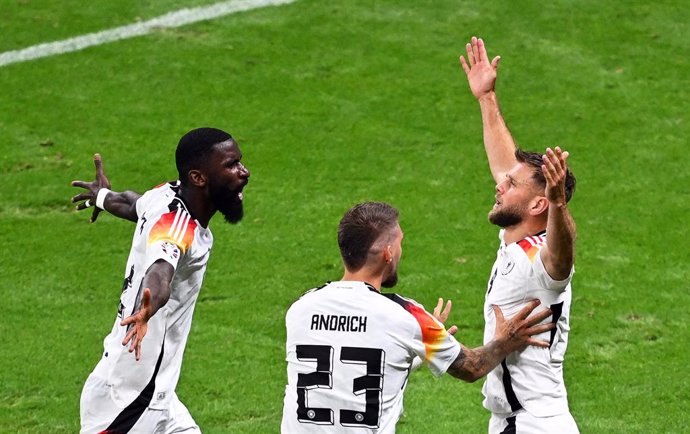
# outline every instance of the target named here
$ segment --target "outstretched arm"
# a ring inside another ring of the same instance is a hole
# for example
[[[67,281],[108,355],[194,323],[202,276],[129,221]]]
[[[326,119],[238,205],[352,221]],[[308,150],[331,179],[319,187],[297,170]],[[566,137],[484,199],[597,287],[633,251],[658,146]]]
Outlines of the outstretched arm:
[[[147,331],[147,324],[149,319],[162,307],[168,302],[170,295],[170,285],[174,272],[173,266],[169,263],[163,260],[159,260],[150,266],[145,275],[142,284],[144,288],[139,309],[121,322],[121,326],[132,325],[129,331],[123,340],[122,345],[130,344],[129,352],[135,352],[135,357],[137,361],[141,358],[141,343]]]
[[[491,172],[497,184],[505,180],[505,174],[517,163],[514,154],[516,145],[512,136],[499,109],[498,99],[495,90],[495,84],[500,56],[497,56],[490,62],[482,39],[472,37],[471,42],[466,45],[468,60],[460,55],[460,63],[467,76],[471,91],[479,102],[482,116],[484,144],[488,159]]]
[[[446,371],[450,374],[464,381],[473,382],[485,376],[492,370],[511,352],[521,350],[530,345],[548,348],[550,343],[531,338],[531,336],[545,332],[555,327],[552,323],[537,325],[553,313],[548,309],[528,317],[533,310],[540,304],[540,300],[533,300],[514,316],[506,321],[499,307],[493,306],[496,317],[496,327],[494,339],[485,345],[474,349],[470,349],[463,346],[462,350],[456,359]]]
[[[76,210],[82,210],[95,206],[89,222],[95,222],[102,209],[103,209],[116,216],[128,220],[136,222],[138,218],[136,211],[136,202],[142,196],[132,191],[116,192],[110,191],[111,185],[103,170],[102,160],[100,154],[95,154],[93,158],[96,169],[96,178],[94,182],[78,181],[72,181],[71,186],[83,188],[87,190],[72,197],[72,203],[84,201],[76,206]],[[103,208],[96,206],[99,191],[104,196]]]
[[[567,207],[565,188],[567,169],[566,161],[569,155],[568,151],[562,151],[558,146],[554,150],[547,148],[543,161],[542,169],[547,183],[545,194],[549,202],[547,226],[547,238],[546,247],[540,251],[541,258],[547,272],[554,280],[563,280],[569,276],[574,263],[576,231],[575,223]]]

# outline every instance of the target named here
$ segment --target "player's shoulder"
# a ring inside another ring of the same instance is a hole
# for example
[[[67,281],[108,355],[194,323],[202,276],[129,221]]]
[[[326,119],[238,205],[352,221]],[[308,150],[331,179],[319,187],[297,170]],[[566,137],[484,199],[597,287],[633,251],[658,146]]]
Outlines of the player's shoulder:
[[[162,184],[145,193],[144,197],[146,201],[139,214],[141,220],[148,222],[151,226],[149,237],[150,242],[160,239],[168,241],[183,247],[183,251],[190,247],[195,237],[195,233],[198,226],[183,198],[179,194],[179,181]]]
[[[146,197],[152,205],[163,202],[169,201],[178,196],[180,191],[180,181],[170,181],[168,182],[162,183],[150,189],[144,193],[143,197]]]
[[[319,286],[315,287],[314,287],[306,291],[299,297],[297,301],[301,300],[302,299],[310,294],[314,294],[318,291],[323,289],[330,285],[332,282],[329,281]]]
[[[395,305],[402,314],[405,319],[417,323],[425,322],[432,317],[421,304],[413,299],[394,293],[382,293],[381,295],[390,302],[391,305]]]
[[[311,288],[304,292],[295,300],[292,303],[288,309],[288,312],[294,311],[304,305],[308,305],[313,302],[311,301],[318,291],[324,289],[332,283],[329,281],[317,287]]]
[[[534,235],[528,236],[516,242],[515,245],[518,247],[515,249],[522,253],[530,262],[534,262],[536,258],[538,253],[546,244],[546,232],[541,232]]]

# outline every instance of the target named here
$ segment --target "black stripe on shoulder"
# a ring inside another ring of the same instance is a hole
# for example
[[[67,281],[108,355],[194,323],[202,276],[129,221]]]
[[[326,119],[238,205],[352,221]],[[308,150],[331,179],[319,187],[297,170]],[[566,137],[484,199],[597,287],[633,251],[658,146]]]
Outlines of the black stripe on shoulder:
[[[387,298],[405,308],[410,305],[410,301],[409,301],[403,297],[395,293],[381,293],[381,295]]]
[[[322,285],[318,287],[316,287],[308,291],[308,292],[312,292],[317,291],[324,288],[333,282],[330,281],[328,281]]]
[[[167,184],[170,185],[171,189],[175,194],[175,196],[168,206],[169,211],[175,211],[179,208],[181,208],[187,212],[193,219],[196,219],[190,208],[185,200],[180,193],[180,181],[172,181]]]
[[[181,208],[188,213],[189,213],[189,209],[184,201],[181,196],[177,195],[171,200],[171,201],[168,205],[168,210],[172,212],[178,210],[176,209]]]
[[[363,282],[367,288],[371,291],[379,293],[380,291],[377,290],[374,286],[367,282]]]
[[[329,281],[324,284],[318,287],[312,288],[304,292],[297,300],[301,299],[302,298],[307,295],[322,289],[329,285],[331,282]]]

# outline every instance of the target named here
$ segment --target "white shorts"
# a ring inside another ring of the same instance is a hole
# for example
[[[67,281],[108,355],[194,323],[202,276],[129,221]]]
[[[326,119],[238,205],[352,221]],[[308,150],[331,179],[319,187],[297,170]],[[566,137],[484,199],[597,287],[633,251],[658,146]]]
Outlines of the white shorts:
[[[559,415],[548,417],[535,417],[523,409],[516,412],[511,415],[500,415],[492,414],[489,424],[489,434],[580,434],[575,421],[570,413],[566,413]]]
[[[172,396],[168,408],[163,410],[141,407],[137,410],[129,407],[124,409],[116,405],[110,397],[110,388],[103,379],[90,375],[85,383],[80,400],[81,434],[95,434],[107,430],[112,433],[123,434],[127,433],[156,434],[182,433],[189,434],[201,434],[200,430],[184,405],[179,400],[176,394]]]

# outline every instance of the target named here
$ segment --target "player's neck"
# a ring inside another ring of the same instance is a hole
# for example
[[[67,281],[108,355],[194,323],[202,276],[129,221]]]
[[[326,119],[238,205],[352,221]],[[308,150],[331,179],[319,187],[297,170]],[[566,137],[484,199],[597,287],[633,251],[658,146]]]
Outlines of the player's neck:
[[[209,221],[216,211],[211,204],[201,193],[198,189],[188,187],[183,184],[180,187],[180,191],[179,195],[182,197],[190,212],[193,218],[197,220],[204,228],[208,227]]]
[[[356,272],[352,272],[345,270],[344,274],[341,280],[346,281],[358,281],[367,283],[374,287],[379,293],[381,289],[382,275],[379,273],[373,273],[368,270],[364,268]]]
[[[527,237],[543,232],[546,228],[545,222],[525,221],[517,225],[508,227],[505,228],[503,239],[506,244],[510,244],[521,240]]]

